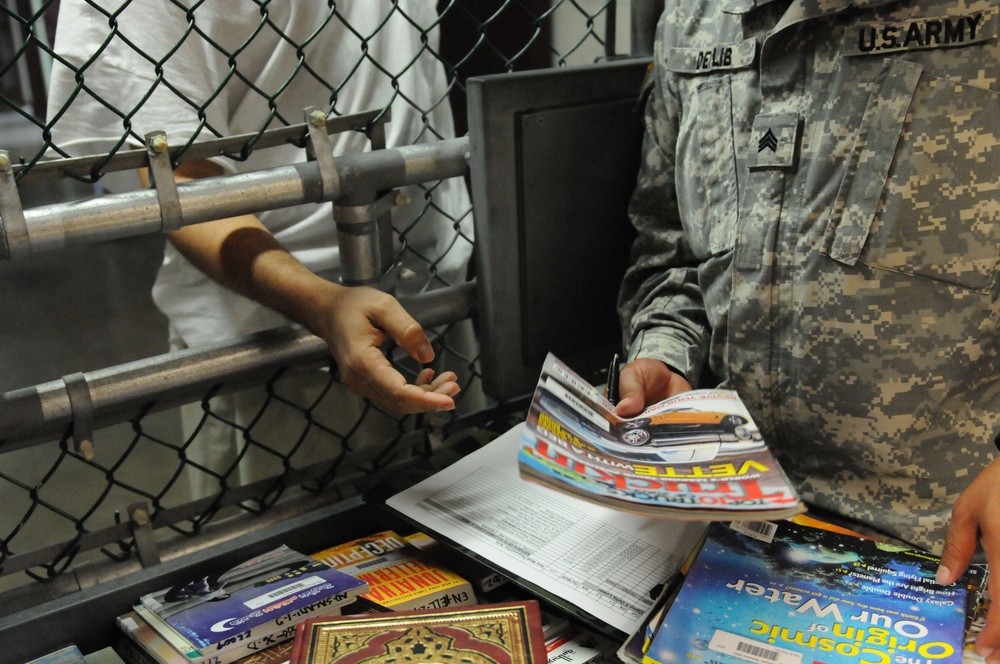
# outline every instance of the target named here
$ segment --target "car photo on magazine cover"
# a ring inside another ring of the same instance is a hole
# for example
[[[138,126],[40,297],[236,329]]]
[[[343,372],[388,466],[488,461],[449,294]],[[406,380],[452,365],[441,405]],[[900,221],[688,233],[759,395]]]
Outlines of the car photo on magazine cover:
[[[567,390],[556,381],[549,381],[537,391],[539,407],[570,427],[578,436],[600,448],[606,453],[626,460],[656,463],[680,463],[703,462],[733,454],[741,454],[764,448],[765,444],[760,433],[749,420],[737,414],[701,410],[689,408],[667,410],[617,422],[583,399]]]

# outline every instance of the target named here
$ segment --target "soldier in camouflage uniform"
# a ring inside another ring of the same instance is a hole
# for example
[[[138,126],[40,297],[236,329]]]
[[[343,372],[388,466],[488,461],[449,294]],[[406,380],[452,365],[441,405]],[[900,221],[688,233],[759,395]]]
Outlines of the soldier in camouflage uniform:
[[[975,548],[978,527],[987,553],[1000,555],[1000,468],[993,442],[1000,431],[1000,283],[1000,0],[669,0],[658,27],[646,114],[646,141],[631,215],[640,234],[619,301],[631,363],[622,371],[620,415],[633,415],[645,405],[692,386],[719,385],[738,390],[807,502],[858,520],[909,543],[939,552],[952,523],[940,579],[951,582],[965,567]],[[979,639],[983,653],[1000,644],[1000,614]]]

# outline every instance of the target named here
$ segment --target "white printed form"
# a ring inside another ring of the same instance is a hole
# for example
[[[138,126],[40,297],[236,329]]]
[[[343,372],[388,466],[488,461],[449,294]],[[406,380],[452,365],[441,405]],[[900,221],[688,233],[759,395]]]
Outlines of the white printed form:
[[[658,586],[675,571],[704,530],[706,524],[643,517],[589,503],[521,479],[516,464],[523,424],[444,470],[386,501],[391,507],[496,564],[500,568],[528,580],[620,630],[632,634],[652,606]]]

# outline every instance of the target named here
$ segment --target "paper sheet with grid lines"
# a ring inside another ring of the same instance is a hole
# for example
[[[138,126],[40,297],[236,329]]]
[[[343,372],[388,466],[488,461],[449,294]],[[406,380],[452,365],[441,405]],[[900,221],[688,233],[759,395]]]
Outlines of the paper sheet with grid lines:
[[[653,603],[657,586],[676,571],[687,552],[698,541],[705,524],[647,518],[601,507],[522,480],[518,474],[517,451],[523,427],[519,425],[490,443],[428,479],[390,498],[386,504],[433,532],[463,546],[511,574],[536,585],[625,633],[632,633]]]

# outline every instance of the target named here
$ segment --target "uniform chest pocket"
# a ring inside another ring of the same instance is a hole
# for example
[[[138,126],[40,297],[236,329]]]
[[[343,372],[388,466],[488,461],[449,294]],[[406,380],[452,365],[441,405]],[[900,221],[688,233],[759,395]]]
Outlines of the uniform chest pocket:
[[[697,78],[686,92],[677,148],[677,196],[682,218],[695,251],[701,255],[722,253],[733,248],[739,200],[734,137],[731,75],[727,74],[706,78]]]
[[[892,58],[883,66],[865,111],[824,238],[824,254],[849,265],[861,264],[943,282],[978,292],[990,292],[997,278],[1000,224],[1000,93],[931,75],[912,62]]]

